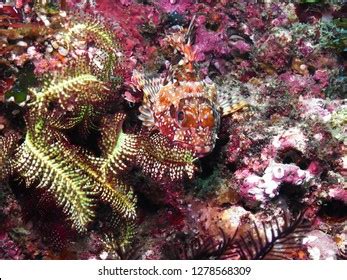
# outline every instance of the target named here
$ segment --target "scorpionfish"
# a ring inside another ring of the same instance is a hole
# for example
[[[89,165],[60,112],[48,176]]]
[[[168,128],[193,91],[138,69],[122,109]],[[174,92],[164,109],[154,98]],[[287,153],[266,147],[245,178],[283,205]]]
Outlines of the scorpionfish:
[[[208,79],[199,79],[195,65],[195,55],[189,39],[187,40],[185,34],[190,34],[181,28],[180,31],[169,36],[166,39],[170,45],[182,53],[183,57],[179,63],[172,68],[168,78],[148,78],[142,73],[134,71],[132,81],[135,87],[143,92],[143,99],[142,104],[139,109],[140,113],[139,118],[143,123],[143,125],[149,128],[158,130],[172,142],[190,150],[198,157],[203,157],[212,151],[215,145],[220,124],[221,117],[236,111],[244,107],[245,103],[235,96],[231,96],[227,93],[219,92],[215,83]]]

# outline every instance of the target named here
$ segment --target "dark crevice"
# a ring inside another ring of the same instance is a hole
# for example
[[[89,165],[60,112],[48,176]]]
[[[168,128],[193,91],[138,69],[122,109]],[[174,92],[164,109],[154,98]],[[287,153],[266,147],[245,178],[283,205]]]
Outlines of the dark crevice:
[[[321,208],[318,214],[319,216],[323,217],[339,219],[347,219],[347,204],[346,204],[342,201],[334,199],[332,199],[324,204]]]
[[[281,162],[285,164],[296,164],[300,169],[305,170],[307,169],[311,162],[311,160],[307,158],[299,151],[295,149],[286,149],[288,150],[281,151],[278,156],[279,163],[280,162]]]
[[[238,167],[236,163],[234,162],[230,163],[227,163],[226,166],[228,170],[232,173],[236,172]]]
[[[304,204],[302,201],[303,198],[307,192],[307,191],[304,186],[300,186],[288,183],[283,183],[280,185],[279,192],[279,196],[283,198],[286,202],[288,206],[291,210],[293,212],[299,212],[304,208]]]
[[[212,152],[208,155],[200,159],[200,166],[201,172],[199,177],[203,179],[204,179],[212,175],[216,167],[220,157],[221,151],[223,146],[227,144],[227,142],[222,139],[218,139],[216,143],[215,147]]]

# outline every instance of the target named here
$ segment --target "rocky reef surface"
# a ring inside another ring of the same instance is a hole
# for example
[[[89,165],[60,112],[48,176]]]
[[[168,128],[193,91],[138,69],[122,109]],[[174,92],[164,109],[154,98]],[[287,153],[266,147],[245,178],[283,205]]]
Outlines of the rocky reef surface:
[[[346,102],[347,6],[343,4],[321,4],[317,1],[299,1],[295,4],[278,1],[255,5],[247,1],[207,1],[175,0],[145,1],[125,0],[5,1],[0,7],[0,259],[301,259],[347,259],[347,106]],[[167,38],[181,29],[190,36],[194,68],[200,80],[215,85],[217,92],[231,98],[235,96],[245,104],[241,109],[221,117],[213,150],[206,155],[197,157],[184,145],[172,143],[160,134],[149,137],[138,117],[144,95],[134,84],[134,70],[141,70],[148,76],[168,77],[174,65],[188,66],[179,50],[174,48]],[[90,208],[86,207],[89,193],[80,187],[81,203],[60,192],[68,183],[56,185],[42,173],[44,160],[49,168],[63,169],[70,164],[85,173],[83,180],[99,187]],[[74,94],[56,96],[44,86],[50,79],[64,84],[56,91]],[[68,78],[92,75],[100,80],[82,80],[77,86],[66,86]],[[50,154],[41,147],[58,143],[65,153]],[[47,120],[46,139],[38,131],[42,120]],[[113,182],[117,186],[111,194],[105,190]],[[33,154],[33,146],[43,155],[37,158]],[[30,175],[41,162],[36,171],[44,179]],[[80,62],[82,57],[88,57],[88,66]],[[31,164],[35,168],[24,170],[23,164]],[[62,158],[55,166],[47,161]],[[108,92],[100,97],[101,86]],[[112,210],[118,214],[109,219]],[[56,72],[61,76],[46,76]],[[159,177],[157,168],[164,170]]]

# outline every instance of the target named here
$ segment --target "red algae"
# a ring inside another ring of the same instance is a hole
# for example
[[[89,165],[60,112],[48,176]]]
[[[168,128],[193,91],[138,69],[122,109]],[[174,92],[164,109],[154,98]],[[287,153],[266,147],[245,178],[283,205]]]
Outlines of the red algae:
[[[346,50],[342,27],[339,20],[345,16],[345,7],[335,4],[251,3],[247,1],[217,1],[165,0],[156,1],[112,0],[55,1],[56,6],[45,5],[38,1],[26,0],[0,4],[0,35],[1,39],[0,84],[0,259],[273,259],[274,255],[257,243],[258,254],[252,254],[241,241],[257,235],[275,248],[287,245],[284,240],[267,234],[277,226],[289,238],[296,236],[292,251],[282,250],[279,259],[339,259],[347,243],[346,134],[346,75],[344,61]]]

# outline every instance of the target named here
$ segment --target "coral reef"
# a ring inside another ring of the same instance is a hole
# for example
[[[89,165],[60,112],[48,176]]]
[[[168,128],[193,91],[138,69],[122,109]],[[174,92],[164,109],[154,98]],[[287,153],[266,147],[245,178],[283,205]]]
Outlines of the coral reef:
[[[270,2],[254,4],[247,1],[131,1],[94,0],[90,1],[9,1],[0,5],[0,259],[322,259],[346,259],[347,237],[346,132],[346,31],[345,8],[344,4],[292,3]]]

